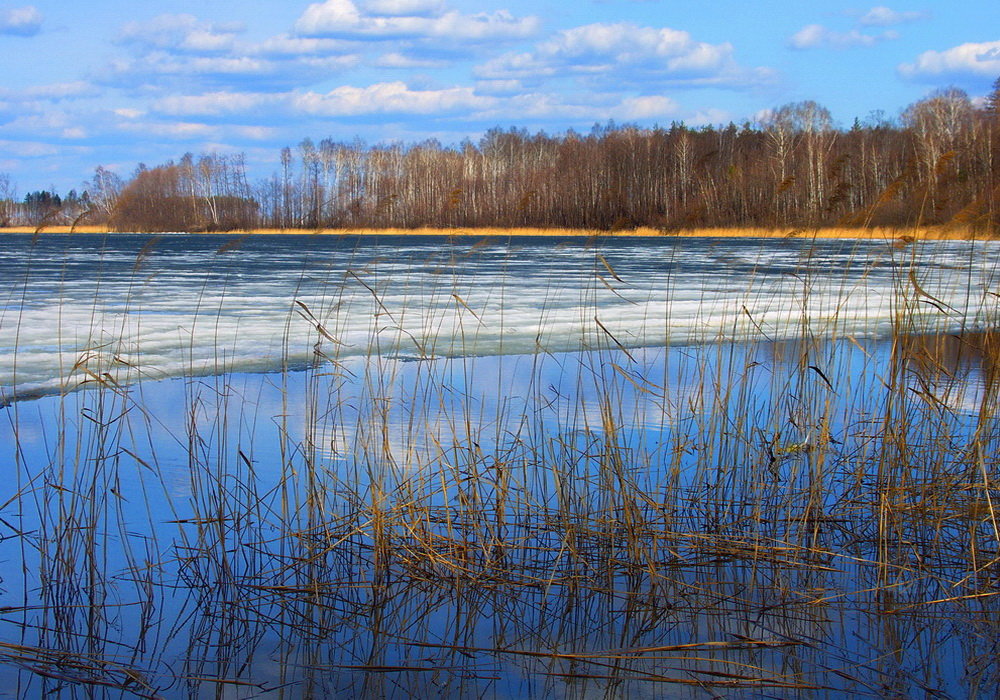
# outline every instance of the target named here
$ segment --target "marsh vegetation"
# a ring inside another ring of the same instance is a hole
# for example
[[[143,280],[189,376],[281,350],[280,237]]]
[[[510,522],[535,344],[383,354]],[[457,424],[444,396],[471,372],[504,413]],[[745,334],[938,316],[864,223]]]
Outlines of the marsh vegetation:
[[[300,239],[266,250],[208,238],[26,238],[6,252],[23,260],[1,318],[6,333],[3,424],[1,675],[10,695],[84,697],[841,697],[994,697],[997,693],[998,570],[996,252],[986,243],[890,243],[665,241],[503,244],[437,240],[416,244]]]

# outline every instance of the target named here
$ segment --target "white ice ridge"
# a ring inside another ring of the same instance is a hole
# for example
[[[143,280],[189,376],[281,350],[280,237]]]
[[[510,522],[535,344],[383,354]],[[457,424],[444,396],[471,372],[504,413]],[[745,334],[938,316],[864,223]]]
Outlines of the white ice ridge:
[[[904,322],[906,332],[942,332],[989,327],[995,319],[996,250],[961,242],[930,243],[900,259],[889,245],[790,248],[783,240],[733,244],[722,240],[677,248],[660,241],[622,245],[608,250],[534,245],[512,250],[475,250],[470,243],[444,261],[434,248],[402,248],[398,251],[350,249],[341,261],[316,263],[316,252],[300,252],[290,243],[244,251],[221,272],[211,265],[218,259],[180,252],[138,268],[124,251],[88,272],[88,261],[76,251],[63,261],[53,257],[13,283],[0,307],[0,401],[105,382],[125,384],[148,378],[271,370],[380,354],[411,359],[693,344],[721,341],[779,340],[807,336],[886,338]],[[300,269],[297,274],[275,274],[275,266]],[[70,263],[78,273],[66,275]]]

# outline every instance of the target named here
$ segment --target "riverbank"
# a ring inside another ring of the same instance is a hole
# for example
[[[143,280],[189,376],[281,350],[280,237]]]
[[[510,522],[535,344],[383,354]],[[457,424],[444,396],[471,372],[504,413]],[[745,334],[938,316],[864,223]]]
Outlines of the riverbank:
[[[974,231],[967,227],[859,228],[835,227],[810,229],[780,228],[699,228],[667,231],[646,227],[613,231],[589,229],[507,228],[492,227],[462,228],[443,228],[425,227],[410,229],[395,228],[377,229],[340,228],[334,229],[261,229],[211,232],[223,235],[359,235],[368,236],[389,235],[496,237],[545,236],[576,237],[718,237],[854,239],[875,240],[986,240],[996,238],[995,234]],[[38,231],[33,227],[0,227],[0,234],[51,233],[61,234],[76,233],[113,233],[108,228],[97,226],[47,226]]]

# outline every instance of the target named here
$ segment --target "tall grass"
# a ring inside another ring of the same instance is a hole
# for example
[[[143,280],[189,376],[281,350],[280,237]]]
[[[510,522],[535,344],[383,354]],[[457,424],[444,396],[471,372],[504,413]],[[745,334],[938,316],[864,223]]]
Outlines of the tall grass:
[[[914,318],[932,313],[953,329],[955,314],[927,291],[901,249],[891,337],[877,342],[842,336],[836,314],[820,323],[811,317],[809,264],[803,266],[800,337],[775,341],[748,311],[736,324],[758,331],[750,342],[730,343],[708,331],[701,345],[630,349],[594,312],[584,351],[436,360],[434,336],[410,336],[399,314],[416,315],[425,329],[482,316],[444,273],[434,295],[455,301],[448,312],[405,297],[399,306],[382,303],[395,281],[373,264],[327,281],[324,296],[308,305],[290,300],[286,345],[315,344],[312,366],[266,375],[234,373],[222,347],[212,376],[130,384],[95,373],[92,390],[12,404],[6,409],[13,451],[3,513],[6,591],[0,647],[6,685],[17,695],[83,697],[716,697],[995,697],[1000,690],[995,644],[998,628],[997,366],[1000,350],[993,328],[950,334],[915,334]],[[361,359],[342,354],[343,322],[357,313],[371,313],[371,352]],[[598,256],[588,297],[609,286],[623,292],[628,281]],[[370,308],[344,292],[360,284],[373,296]],[[474,335],[495,330],[473,322],[459,327]],[[415,348],[416,362],[398,359],[400,346]],[[297,336],[304,316],[314,337]]]
[[[958,220],[949,224],[906,227],[855,225],[798,228],[790,227],[701,227],[664,229],[645,226],[611,230],[599,229],[521,227],[454,227],[378,228],[260,229],[220,231],[214,235],[229,237],[247,234],[258,235],[288,235],[323,234],[345,236],[431,236],[515,238],[529,236],[601,237],[610,236],[621,238],[634,236],[713,237],[795,238],[818,239],[834,238],[884,240],[904,239],[911,240],[989,240],[995,237],[988,232],[980,231]],[[40,226],[0,227],[0,234],[39,233],[56,234],[79,233],[106,233],[110,230],[104,226],[78,225],[44,225]]]

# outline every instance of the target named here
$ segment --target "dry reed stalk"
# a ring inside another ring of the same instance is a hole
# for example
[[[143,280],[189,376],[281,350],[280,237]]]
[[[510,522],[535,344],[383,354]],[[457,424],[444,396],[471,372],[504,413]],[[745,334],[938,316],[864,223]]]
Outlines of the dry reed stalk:
[[[747,228],[694,228],[665,231],[649,227],[610,231],[593,229],[473,227],[455,228],[425,228],[403,229],[396,228],[290,229],[260,229],[207,232],[196,235],[228,236],[258,235],[408,236],[440,236],[459,239],[466,238],[501,239],[521,237],[619,238],[640,237],[781,238],[794,237],[824,239],[890,240],[899,239],[928,240],[977,240],[991,237],[988,232],[978,231],[974,223],[970,224],[964,220],[971,215],[964,210],[952,222],[939,226],[895,227],[891,228],[862,226],[824,227],[803,229],[751,227]],[[69,226],[46,225],[42,227],[12,227],[0,228],[0,234],[112,234],[117,233],[102,226],[81,225]],[[973,208],[979,205],[975,202],[969,205]]]

